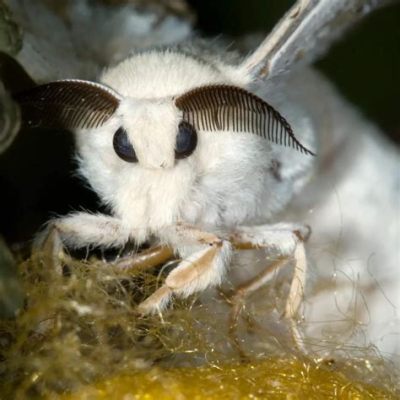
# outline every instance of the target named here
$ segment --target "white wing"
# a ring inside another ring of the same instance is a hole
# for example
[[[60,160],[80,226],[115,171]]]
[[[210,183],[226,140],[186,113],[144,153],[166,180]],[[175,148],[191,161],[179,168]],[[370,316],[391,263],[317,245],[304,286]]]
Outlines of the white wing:
[[[265,77],[271,77],[287,71],[296,64],[309,64],[326,51],[333,42],[349,27],[376,8],[388,4],[392,0],[298,0],[261,44],[241,65],[254,76]]]
[[[309,275],[316,274],[313,291],[307,293],[307,303],[304,308],[305,336],[309,348],[321,354],[331,354],[333,342],[338,348],[350,350],[353,345],[362,349],[373,344],[380,355],[390,358],[400,366],[400,320],[399,237],[400,159],[398,149],[387,142],[379,130],[353,109],[323,78],[306,68],[295,68],[312,62],[325,51],[345,30],[374,9],[389,2],[387,1],[335,0],[303,0],[297,2],[259,47],[240,65],[254,77],[267,78],[264,82],[257,82],[257,86],[270,91],[269,96],[288,94],[288,106],[301,104],[306,111],[299,118],[310,118],[320,141],[318,172],[305,190],[293,200],[294,212],[284,216],[289,220],[304,221],[311,226],[313,232],[308,243],[308,256],[313,269]],[[291,71],[281,79],[269,79]]]

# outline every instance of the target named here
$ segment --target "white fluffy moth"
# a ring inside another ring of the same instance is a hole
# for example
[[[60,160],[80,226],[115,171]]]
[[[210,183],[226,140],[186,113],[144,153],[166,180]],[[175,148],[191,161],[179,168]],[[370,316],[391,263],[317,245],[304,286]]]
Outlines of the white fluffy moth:
[[[296,3],[259,47],[245,58],[224,57],[224,50],[195,44],[140,51],[104,71],[97,82],[75,79],[66,79],[44,84],[14,96],[20,106],[24,124],[30,127],[62,127],[74,131],[81,173],[112,212],[112,216],[79,212],[52,220],[41,240],[50,242],[56,258],[62,247],[110,246],[123,247],[129,240],[138,244],[151,240],[158,254],[158,263],[171,247],[181,261],[169,274],[162,285],[137,307],[142,314],[160,312],[176,297],[184,297],[220,284],[228,273],[233,252],[243,249],[262,248],[277,255],[276,261],[268,264],[255,280],[251,275],[234,298],[239,303],[269,280],[274,271],[292,262],[294,271],[284,314],[291,321],[295,339],[300,346],[301,339],[294,320],[302,299],[306,281],[307,259],[305,248],[310,236],[310,242],[326,239],[335,225],[337,203],[336,190],[340,191],[343,235],[352,242],[340,257],[359,261],[353,271],[366,271],[371,253],[376,253],[382,267],[380,276],[390,280],[394,272],[394,236],[389,231],[387,242],[367,240],[346,230],[350,225],[369,230],[376,224],[367,207],[357,215],[361,198],[373,192],[358,184],[363,180],[380,181],[377,165],[384,165],[388,176],[375,201],[388,207],[378,226],[396,229],[391,220],[394,194],[387,194],[386,186],[394,185],[397,153],[376,136],[375,128],[368,124],[341,99],[323,77],[307,67],[349,23],[371,10],[378,2],[357,1],[303,0]],[[385,325],[394,333],[399,302],[398,279],[385,286],[385,301],[376,300],[368,308],[368,316],[379,318],[379,324],[372,323],[368,339],[382,350],[396,353],[397,341],[375,333]],[[325,293],[309,313],[309,317],[323,319],[329,312],[332,293]],[[341,162],[352,168],[346,179],[338,180],[327,188],[326,182],[334,182],[330,175],[341,174]],[[321,271],[331,262],[321,257],[315,261]],[[291,209],[302,206],[305,213],[283,213],[291,203]],[[395,315],[380,308],[384,301]],[[148,254],[150,264],[155,251]],[[146,262],[146,253],[138,256]],[[370,296],[380,296],[378,289]],[[361,281],[368,274],[361,272]]]

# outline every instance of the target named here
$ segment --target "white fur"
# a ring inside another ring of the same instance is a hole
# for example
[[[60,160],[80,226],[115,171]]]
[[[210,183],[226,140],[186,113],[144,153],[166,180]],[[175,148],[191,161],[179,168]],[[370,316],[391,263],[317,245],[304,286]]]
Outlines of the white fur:
[[[193,279],[189,282],[185,282],[185,285],[176,284],[177,278],[184,271],[193,268],[195,262],[205,255],[211,249],[206,247],[192,254],[181,262],[168,276],[165,282],[167,286],[174,290],[174,292],[183,296],[186,297],[196,292],[204,290],[208,287],[221,284],[226,269],[230,261],[232,253],[232,249],[231,244],[227,241],[225,241],[217,252],[212,263],[203,271],[197,274],[194,270],[195,279]]]
[[[123,96],[139,99],[156,99],[179,95],[197,86],[222,83],[228,83],[243,87],[251,81],[250,76],[245,74],[238,68],[224,63],[216,58],[205,60],[195,55],[184,52],[172,50],[153,50],[146,52],[135,54],[113,67],[105,71],[101,78],[101,82],[113,88]]]
[[[348,161],[339,161],[348,154],[342,151],[331,166],[325,161],[332,159],[331,151],[346,143],[354,161],[363,141],[359,139],[349,140],[361,134],[363,129],[351,121],[358,118],[319,75],[306,69],[283,78],[256,84],[240,70],[211,58],[207,59],[171,51],[152,51],[133,56],[103,74],[103,81],[121,95],[123,99],[117,113],[102,128],[77,133],[81,172],[106,204],[110,206],[122,232],[127,232],[123,239],[130,237],[141,243],[152,235],[174,247],[179,255],[185,260],[166,281],[173,286],[174,277],[207,250],[207,246],[196,244],[191,232],[177,235],[176,224],[180,222],[223,235],[233,230],[242,232],[243,238],[262,246],[266,244],[286,256],[295,250],[298,238],[281,224],[270,230],[253,226],[280,221],[279,212],[285,209],[294,196],[302,205],[302,210],[312,210],[314,204],[323,204],[310,215],[305,215],[301,222],[309,222],[315,233],[311,242],[324,240],[335,241],[326,231],[333,228],[332,219],[342,226],[356,228],[369,235],[374,224],[373,212],[369,211],[368,218],[362,216],[366,209],[354,194],[346,195],[360,179],[349,175],[348,189],[338,185],[339,195],[331,186],[343,171],[343,165],[351,165]],[[235,84],[247,88],[265,99],[287,118],[299,140],[307,147],[315,150],[318,146],[316,134],[323,140],[323,147],[316,151],[321,158],[314,158],[268,142],[252,134],[228,132],[198,132],[198,144],[193,154],[186,159],[175,161],[174,146],[177,129],[181,116],[173,101],[175,97],[195,87],[215,83]],[[384,245],[373,237],[367,246],[365,240],[358,246],[354,235],[349,235],[347,241],[352,251],[343,251],[343,258],[363,258],[356,268],[363,280],[374,284],[366,271],[367,256],[378,249],[383,265],[381,276],[389,275],[394,284],[384,286],[384,292],[391,300],[374,301],[368,308],[376,323],[369,327],[368,338],[385,351],[398,352],[395,336],[387,334],[397,330],[391,326],[399,319],[387,311],[381,312],[381,303],[398,305],[398,280],[394,279],[395,269],[391,240],[396,234],[390,234]],[[172,293],[184,296],[220,283],[223,278],[231,253],[226,251],[218,254],[209,269],[195,281],[186,282],[184,286],[168,290],[145,303],[143,309],[151,312],[166,305]],[[113,134],[121,125],[125,128],[138,156],[139,162],[134,164],[126,163],[115,154],[112,145]],[[329,291],[306,311],[311,321],[329,318],[328,309],[333,312],[338,303]],[[310,192],[302,197],[298,194],[313,172],[315,160],[322,177],[327,173],[335,176],[315,180]],[[331,211],[339,198],[345,196],[346,200],[342,205],[341,215],[333,215]],[[317,265],[322,272],[331,270],[330,263],[320,256]],[[272,160],[280,164],[280,180],[271,173]],[[351,302],[341,284],[341,301],[348,306]],[[380,169],[375,166],[368,176],[381,175]],[[359,177],[369,170],[360,165]],[[385,325],[384,341],[376,332],[381,332]],[[104,243],[96,233],[91,239]],[[341,123],[337,125],[335,116],[339,116]],[[370,153],[375,154],[378,150],[371,148]],[[393,219],[393,213],[383,214]],[[339,270],[349,269],[340,264]],[[292,232],[296,224],[289,224]],[[382,226],[391,226],[386,221]],[[355,193],[365,193],[357,189]]]
[[[114,116],[101,128],[77,132],[77,143],[81,172],[101,198],[111,209],[120,226],[115,232],[121,232],[122,241],[132,237],[139,244],[153,235],[173,247],[184,260],[167,278],[164,286],[147,299],[140,308],[145,312],[153,312],[162,308],[173,293],[185,296],[221,283],[232,254],[231,244],[207,232],[214,232],[226,237],[232,229],[244,224],[248,225],[265,223],[286,206],[295,192],[303,185],[311,171],[313,158],[290,149],[275,145],[251,133],[198,131],[198,146],[187,159],[175,160],[175,143],[182,114],[173,101],[176,97],[194,88],[211,84],[230,84],[251,89],[251,78],[240,69],[224,63],[216,57],[173,51],[151,51],[133,56],[105,72],[101,81],[119,94],[120,104]],[[264,233],[258,231],[256,235],[262,244],[249,238],[255,245],[270,246],[286,256],[294,251],[298,238],[283,225]],[[300,139],[309,147],[313,147],[313,131],[310,119],[297,117],[303,113],[300,108],[293,106],[284,114],[293,125],[295,131],[301,131]],[[121,126],[125,129],[138,159],[138,163],[130,163],[120,159],[113,149],[113,136]],[[77,240],[65,239],[71,244],[87,243],[90,236],[99,245],[114,245],[120,243],[115,234],[96,233],[88,226]],[[285,101],[275,94],[259,93],[274,105],[280,106]],[[208,265],[197,267],[196,261],[213,250],[215,255]],[[65,222],[64,231],[73,231],[73,215]],[[272,171],[275,162],[279,167],[279,171]]]
[[[273,146],[265,140],[248,133],[198,131],[198,146],[188,159],[174,161],[174,147],[178,123],[181,117],[179,110],[174,106],[173,98],[193,88],[212,83],[228,83],[242,86],[250,82],[250,78],[231,66],[212,59],[208,63],[191,55],[169,51],[153,51],[133,56],[105,73],[101,80],[124,97],[115,116],[102,128],[77,134],[78,148],[81,159],[81,171],[105,203],[109,204],[117,217],[130,229],[134,238],[140,242],[152,234],[159,235],[160,230],[181,221],[207,229],[230,228],[244,223],[265,222],[285,206],[292,196],[294,183],[309,174],[312,158],[279,146]],[[138,156],[139,162],[134,164],[124,162],[115,153],[112,146],[113,135],[121,125],[125,128]],[[286,175],[284,182],[277,182],[270,174],[272,157],[278,159],[289,153],[291,160],[304,160],[296,164],[297,172],[291,176],[283,169]],[[311,131],[308,121],[300,121],[301,127],[306,133]]]
[[[391,285],[384,283],[384,293],[390,295],[390,302],[383,296],[368,306],[369,313],[378,323],[371,325],[367,337],[385,351],[399,352],[393,326],[399,318],[390,314],[392,303],[395,311],[399,306],[397,267],[393,250],[398,224],[391,222],[394,213],[385,205],[386,197],[393,200],[393,190],[363,191],[365,181],[372,178],[378,183],[383,179],[380,166],[390,165],[388,176],[394,176],[398,167],[398,152],[389,157],[385,149],[379,157],[380,163],[369,163],[365,154],[374,154],[371,160],[378,160],[375,142],[361,136],[369,127],[360,123],[354,113],[315,72],[305,69],[279,79],[255,83],[244,71],[218,59],[194,52],[166,51],[152,51],[134,55],[104,73],[101,81],[121,95],[120,104],[115,114],[101,128],[75,132],[81,172],[101,199],[112,211],[113,217],[73,214],[55,223],[64,241],[73,246],[84,246],[93,243],[105,246],[120,246],[130,239],[140,243],[153,236],[172,246],[184,261],[167,277],[165,285],[148,298],[139,308],[145,312],[153,312],[165,306],[173,294],[184,296],[221,283],[232,254],[230,245],[226,243],[194,281],[190,276],[185,282],[185,270],[192,267],[215,244],[213,239],[204,241],[208,231],[226,240],[232,231],[239,232],[244,240],[287,256],[299,249],[298,238],[292,231],[298,230],[303,234],[303,226],[294,223],[269,225],[283,219],[279,214],[294,197],[300,209],[315,212],[302,217],[301,223],[308,222],[317,233],[312,240],[334,242],[335,238],[329,235],[333,219],[342,226],[349,248],[342,251],[343,260],[360,259],[355,268],[365,282],[374,287],[374,300],[380,292],[366,271],[367,256],[377,249],[382,265],[379,275],[389,279]],[[174,105],[174,98],[201,85],[222,83],[243,87],[263,98],[274,107],[288,120],[301,144],[319,153],[320,159],[269,142],[251,133],[198,131],[198,146],[187,159],[175,160],[174,147],[182,112]],[[138,157],[138,163],[128,163],[119,158],[113,148],[113,135],[121,126],[125,129]],[[338,302],[328,290],[306,313],[313,320],[326,320],[328,309],[336,309]],[[382,210],[387,209],[377,231],[380,235],[392,225],[394,234],[389,232],[387,240],[375,238],[373,212],[377,208],[361,206],[364,196],[377,197]],[[322,178],[315,178],[311,193],[301,198],[300,191],[316,168]],[[331,182],[339,182],[336,186],[344,200],[341,215],[333,215],[338,197]],[[296,310],[301,296],[300,291],[292,285],[290,310]],[[328,272],[331,264],[319,255],[317,267]],[[348,158],[354,160],[352,175],[343,173],[343,165],[350,165]],[[350,302],[343,284],[340,297],[347,306]],[[182,222],[185,227],[191,225],[200,230],[178,228]],[[379,336],[382,326],[386,327],[383,340]],[[354,156],[363,148],[361,160]],[[350,234],[351,229],[361,229],[356,235]],[[381,303],[391,306],[384,313]],[[316,135],[322,140],[323,147],[319,147]],[[293,215],[296,220],[302,215],[297,211]],[[304,267],[297,275],[304,278]],[[340,148],[346,144],[347,153]],[[348,271],[341,263],[339,269]]]
[[[400,354],[399,335],[400,330],[399,227],[399,153],[381,139],[376,129],[362,118],[315,72],[305,68],[283,75],[278,74],[315,57],[328,41],[336,37],[335,32],[372,7],[368,7],[348,18],[341,18],[354,5],[354,1],[330,1],[296,3],[293,9],[256,51],[241,63],[232,64],[223,48],[218,56],[211,56],[208,49],[153,50],[125,56],[132,50],[175,41],[188,35],[188,23],[168,24],[169,17],[162,21],[147,14],[136,16],[124,6],[110,19],[110,10],[100,7],[92,8],[77,1],[68,27],[56,17],[30,0],[20,0],[21,7],[11,2],[20,25],[25,28],[24,46],[18,57],[37,82],[75,76],[90,78],[97,69],[93,59],[107,63],[111,60],[125,60],[104,72],[100,80],[121,95],[121,104],[114,116],[101,128],[76,132],[81,172],[101,199],[112,211],[113,217],[76,213],[52,222],[65,244],[76,247],[94,244],[105,246],[121,246],[130,239],[141,242],[154,235],[162,242],[170,243],[183,260],[181,271],[207,250],[209,244],[197,244],[195,231],[178,229],[178,221],[225,237],[233,230],[258,245],[267,245],[284,254],[290,254],[296,246],[297,237],[282,225],[257,228],[253,225],[289,220],[287,205],[294,199],[292,221],[308,222],[314,231],[308,246],[310,260],[314,258],[319,280],[325,275],[332,281],[337,279],[336,296],[333,289],[317,292],[305,309],[308,337],[324,338],[328,319],[335,328],[345,309],[351,323],[362,321],[367,324],[365,344],[373,342],[380,350]],[[227,132],[198,132],[198,145],[191,157],[177,162],[174,158],[174,143],[181,115],[174,105],[173,98],[195,87],[219,83],[231,84],[245,88],[265,99],[288,120],[301,143],[318,154],[317,159],[270,143],[251,134]],[[207,273],[174,292],[183,295],[220,283],[230,258],[227,245],[215,258]],[[112,144],[114,132],[121,126],[125,128],[139,158],[138,164],[126,163],[115,154]],[[255,257],[233,271],[245,281],[252,273]],[[168,302],[173,292],[168,288],[158,295],[158,310]],[[354,292],[363,294],[362,307],[352,304]],[[259,70],[266,80],[252,80],[251,69]],[[314,177],[304,194],[299,193],[314,171]],[[278,179],[270,170],[277,163],[280,167]],[[173,286],[174,271],[166,280]],[[48,36],[49,22],[55,35]],[[309,10],[315,17],[303,17]],[[95,33],[83,37],[83,30]],[[354,290],[356,283],[365,289]],[[82,60],[76,63],[77,52]]]

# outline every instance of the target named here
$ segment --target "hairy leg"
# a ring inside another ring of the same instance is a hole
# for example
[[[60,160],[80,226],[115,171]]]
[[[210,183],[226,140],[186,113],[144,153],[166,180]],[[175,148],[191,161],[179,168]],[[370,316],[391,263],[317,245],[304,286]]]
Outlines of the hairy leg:
[[[278,224],[274,225],[266,225],[254,227],[243,227],[238,229],[232,236],[232,242],[236,249],[254,249],[263,247],[267,249],[272,250],[277,254],[278,260],[268,266],[260,273],[255,277],[241,285],[237,288],[231,299],[232,306],[230,331],[234,338],[235,343],[239,344],[236,334],[238,319],[246,298],[252,293],[271,280],[275,271],[284,267],[292,260],[294,260],[294,271],[284,313],[284,317],[290,322],[293,339],[299,349],[305,351],[295,319],[296,314],[301,303],[306,276],[307,263],[304,246],[304,241],[307,240],[310,234],[310,229],[306,226],[295,224]]]
[[[186,297],[196,292],[201,291],[209,287],[220,284],[226,268],[229,263],[232,251],[230,242],[222,239],[215,235],[187,225],[180,224],[170,229],[173,230],[167,233],[175,241],[180,240],[183,247],[188,246],[194,246],[198,249],[189,256],[183,259],[179,264],[167,277],[164,284],[138,306],[138,311],[143,314],[146,314],[158,312],[162,310],[174,294],[182,297]]]
[[[173,250],[170,246],[164,245],[157,245],[159,246],[154,246],[139,252],[132,255],[128,255],[121,258],[113,264],[117,266],[117,267],[128,271],[142,271],[150,269],[156,266],[164,263],[173,258],[174,254]]]
[[[113,217],[100,214],[92,214],[80,212],[64,217],[51,220],[47,225],[46,229],[37,236],[34,243],[34,249],[49,257],[49,261],[56,268],[61,268],[60,260],[64,250],[64,244],[73,248],[78,248],[92,245],[96,245],[104,247],[118,246],[122,246],[129,240],[129,232],[123,228],[119,220]]]

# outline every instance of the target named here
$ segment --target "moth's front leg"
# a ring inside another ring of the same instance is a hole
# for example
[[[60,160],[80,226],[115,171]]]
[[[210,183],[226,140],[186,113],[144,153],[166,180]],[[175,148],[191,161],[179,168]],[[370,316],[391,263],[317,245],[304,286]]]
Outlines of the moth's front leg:
[[[185,256],[178,265],[167,277],[164,284],[138,306],[138,311],[143,314],[155,313],[161,311],[166,305],[173,294],[182,297],[187,297],[192,294],[220,284],[231,258],[232,252],[232,247],[230,242],[222,239],[211,233],[205,232],[191,226],[182,224],[178,224],[170,229],[167,235],[171,238],[173,242],[179,243],[179,253]],[[187,256],[185,254],[194,249],[194,252]]]
[[[34,243],[34,250],[42,252],[44,256],[49,256],[49,261],[56,268],[61,268],[61,259],[65,246],[73,248],[81,248],[93,245],[103,247],[109,247],[116,246],[121,247],[129,240],[129,231],[123,227],[120,221],[116,218],[100,214],[93,214],[78,212],[64,217],[51,220],[47,225],[46,229],[37,236]]]

